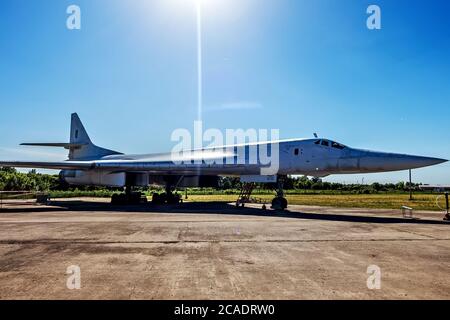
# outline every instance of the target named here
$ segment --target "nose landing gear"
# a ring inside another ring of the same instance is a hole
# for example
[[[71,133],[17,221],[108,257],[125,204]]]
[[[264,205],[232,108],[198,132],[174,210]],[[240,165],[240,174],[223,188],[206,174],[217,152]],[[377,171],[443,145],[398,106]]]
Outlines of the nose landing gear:
[[[284,210],[287,208],[288,204],[287,199],[283,197],[277,197],[272,200],[272,209],[279,210]]]
[[[288,206],[288,202],[284,195],[283,184],[284,186],[284,181],[285,177],[279,176],[278,179],[278,186],[277,193],[276,197],[272,200],[272,207],[270,208],[277,210],[285,210]]]

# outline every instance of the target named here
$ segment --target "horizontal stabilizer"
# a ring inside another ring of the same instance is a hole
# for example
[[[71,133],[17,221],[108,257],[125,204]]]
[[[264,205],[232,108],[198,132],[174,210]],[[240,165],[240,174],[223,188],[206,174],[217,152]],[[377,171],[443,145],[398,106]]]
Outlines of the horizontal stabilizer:
[[[59,147],[67,149],[78,149],[87,144],[77,143],[23,143],[20,145],[25,146],[29,146],[48,147]]]

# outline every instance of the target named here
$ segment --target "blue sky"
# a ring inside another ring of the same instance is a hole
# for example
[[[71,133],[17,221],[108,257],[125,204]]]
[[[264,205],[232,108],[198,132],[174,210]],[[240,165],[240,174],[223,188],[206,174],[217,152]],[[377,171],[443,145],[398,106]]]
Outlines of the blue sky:
[[[440,157],[450,159],[450,133],[448,127],[450,116],[450,7],[449,1],[317,0],[204,0],[203,33],[204,121],[207,128],[279,128],[282,138],[312,137],[313,132],[354,147]],[[95,144],[129,153],[167,152],[174,146],[169,137],[175,128],[192,128],[197,112],[197,56],[195,0],[58,0],[2,0],[0,6],[0,160],[53,160],[66,158],[63,150],[21,148],[18,144],[25,141],[68,141],[70,112],[78,112]],[[414,180],[426,183],[450,183],[450,164],[414,171]],[[407,172],[331,177],[326,180],[349,182],[398,181],[407,179]],[[371,4],[380,5],[382,12],[382,30],[373,31],[366,29],[366,9]],[[72,4],[80,5],[82,13],[82,29],[70,31],[66,27],[66,8]]]

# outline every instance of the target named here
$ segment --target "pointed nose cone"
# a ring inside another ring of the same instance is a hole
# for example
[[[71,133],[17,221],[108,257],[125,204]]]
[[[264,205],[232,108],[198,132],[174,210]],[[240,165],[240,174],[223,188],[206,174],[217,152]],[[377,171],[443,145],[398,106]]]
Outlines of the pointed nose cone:
[[[444,159],[401,154],[378,152],[360,150],[360,167],[361,171],[369,172],[373,172],[396,171],[414,169],[435,165],[449,161]]]
[[[424,167],[431,166],[443,163],[447,161],[449,161],[448,160],[437,158],[429,157],[415,156],[405,155],[403,159],[402,160],[407,166],[411,166],[411,169]]]

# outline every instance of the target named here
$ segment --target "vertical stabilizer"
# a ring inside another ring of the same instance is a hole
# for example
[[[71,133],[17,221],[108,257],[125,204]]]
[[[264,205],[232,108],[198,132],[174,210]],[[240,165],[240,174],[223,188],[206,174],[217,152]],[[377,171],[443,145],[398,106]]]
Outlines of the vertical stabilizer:
[[[69,156],[69,160],[94,160],[99,159],[105,156],[111,155],[120,154],[119,152],[98,147],[92,143],[87,132],[84,127],[79,117],[75,112],[71,116],[70,143],[70,144],[76,146],[70,148]]]
[[[92,143],[79,117],[75,112],[71,116],[70,142],[72,144],[92,144]]]

